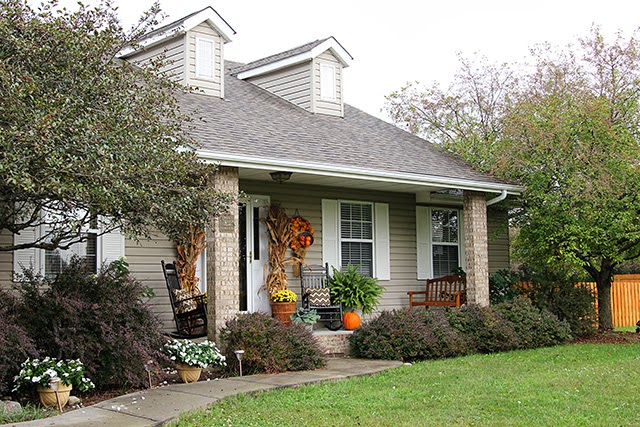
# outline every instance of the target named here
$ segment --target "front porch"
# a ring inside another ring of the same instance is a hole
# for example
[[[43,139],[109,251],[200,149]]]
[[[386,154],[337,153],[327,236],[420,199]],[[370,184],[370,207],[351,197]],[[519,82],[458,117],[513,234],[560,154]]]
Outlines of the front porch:
[[[406,292],[424,290],[424,280],[434,274],[431,232],[429,223],[431,216],[420,215],[435,209],[445,209],[457,212],[455,227],[457,237],[452,244],[456,249],[454,261],[466,271],[468,284],[467,290],[469,304],[489,305],[488,277],[490,272],[487,203],[486,192],[467,189],[459,192],[462,197],[449,196],[443,191],[450,187],[392,181],[383,183],[356,178],[315,176],[310,172],[294,172],[289,181],[282,183],[272,182],[268,170],[233,167],[220,167],[214,185],[220,191],[242,191],[248,195],[259,195],[260,200],[279,204],[291,216],[298,214],[309,220],[315,229],[315,243],[307,251],[305,262],[312,264],[322,264],[327,260],[332,265],[340,266],[340,228],[326,211],[327,201],[348,201],[352,203],[369,203],[376,215],[386,215],[382,228],[375,228],[372,242],[374,267],[372,271],[386,290],[378,309],[395,309],[409,306]],[[264,258],[256,259],[261,243],[251,239],[260,239],[260,218],[241,218],[236,209],[217,218],[207,232],[208,241],[206,278],[209,297],[209,336],[213,338],[226,321],[248,306],[251,312],[251,298],[256,298],[262,285]],[[494,253],[508,253],[508,235],[493,245],[502,247]],[[289,288],[300,293],[299,280],[289,271]],[[492,270],[508,267],[508,256],[505,261],[493,262]],[[241,259],[244,255],[248,264],[244,272],[240,271]],[[258,215],[262,205],[254,205],[249,213]],[[240,239],[248,239],[244,245],[246,252],[240,253]],[[333,348],[333,343],[346,338],[325,338]],[[250,281],[243,292],[240,284],[243,279]],[[382,236],[387,236],[381,243],[376,240]],[[343,184],[338,188],[336,179]]]

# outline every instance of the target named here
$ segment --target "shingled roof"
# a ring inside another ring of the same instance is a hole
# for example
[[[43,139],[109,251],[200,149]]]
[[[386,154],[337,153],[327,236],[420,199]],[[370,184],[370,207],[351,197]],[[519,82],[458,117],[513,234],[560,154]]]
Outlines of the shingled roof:
[[[314,48],[331,39],[346,51],[338,41],[333,37],[328,37],[328,38],[316,40],[283,52],[278,53],[249,63],[240,65],[236,68],[231,70],[231,75],[237,75],[243,72],[267,65],[311,51]]]
[[[243,64],[226,61],[225,98],[221,99],[193,93],[179,95],[184,109],[203,119],[196,122],[193,135],[202,145],[201,151],[212,155],[219,154],[239,160],[260,158],[267,162],[292,161],[311,159],[318,169],[340,166],[347,168],[364,168],[388,175],[399,174],[418,177],[435,177],[484,183],[492,187],[496,184],[513,187],[491,176],[474,170],[463,162],[424,140],[397,127],[349,105],[345,105],[344,117],[335,117],[319,114],[313,114],[249,82],[240,80],[229,73],[235,71]]]

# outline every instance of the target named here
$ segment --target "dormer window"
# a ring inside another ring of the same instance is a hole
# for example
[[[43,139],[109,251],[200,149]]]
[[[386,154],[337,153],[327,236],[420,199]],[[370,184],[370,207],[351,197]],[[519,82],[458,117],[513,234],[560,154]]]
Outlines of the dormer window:
[[[336,69],[334,65],[322,63],[320,66],[320,96],[321,100],[330,101],[336,101]]]
[[[215,44],[214,40],[202,38],[196,38],[196,78],[205,79],[214,79]]]

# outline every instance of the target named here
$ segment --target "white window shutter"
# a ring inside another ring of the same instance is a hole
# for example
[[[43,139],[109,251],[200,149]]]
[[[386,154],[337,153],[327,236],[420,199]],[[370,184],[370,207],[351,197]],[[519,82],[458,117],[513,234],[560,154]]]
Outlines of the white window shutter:
[[[322,247],[323,261],[327,263],[332,267],[340,269],[338,239],[339,205],[337,200],[322,199]]]
[[[38,260],[38,250],[34,248],[17,250],[13,251],[13,270],[14,274],[22,274],[25,268],[26,269],[32,268],[37,274],[40,268]],[[14,244],[18,245],[19,244],[34,242],[37,237],[37,228],[33,227],[29,227],[21,231],[20,234],[14,234]]]
[[[99,245],[100,249],[98,263],[98,269],[102,263],[108,264],[117,259],[125,254],[124,241],[124,237],[118,228],[117,229],[99,236]]]
[[[426,280],[430,278],[431,274],[431,266],[430,235],[429,237],[430,229],[429,207],[417,206],[416,209],[416,231],[417,253],[417,280]]]
[[[389,206],[385,203],[376,203],[374,208],[375,210],[374,216],[375,228],[375,238],[374,242],[375,246],[375,261],[374,265],[375,269],[375,276],[380,280],[391,280],[390,269],[390,253],[389,220]]]

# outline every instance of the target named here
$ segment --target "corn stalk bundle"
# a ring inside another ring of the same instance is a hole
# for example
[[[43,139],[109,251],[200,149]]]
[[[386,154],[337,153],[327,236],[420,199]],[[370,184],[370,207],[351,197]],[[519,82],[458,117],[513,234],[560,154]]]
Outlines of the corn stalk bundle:
[[[288,277],[284,270],[286,265],[292,263],[292,259],[287,257],[287,251],[294,236],[290,224],[290,219],[287,215],[284,209],[276,205],[269,205],[266,216],[263,220],[267,226],[269,255],[268,264],[269,271],[265,283],[265,288],[269,296],[278,291],[287,289],[288,283]]]
[[[203,253],[206,247],[205,234],[203,230],[190,226],[181,244],[177,244],[178,259],[176,263],[178,268],[180,281],[183,289],[188,290],[191,295],[195,295],[200,294],[198,287],[199,280],[196,276],[197,262],[199,255]]]

